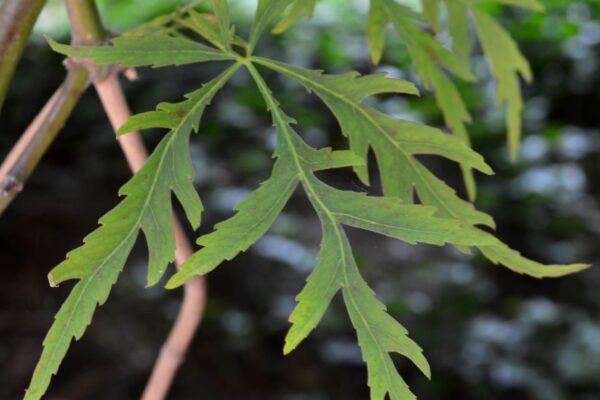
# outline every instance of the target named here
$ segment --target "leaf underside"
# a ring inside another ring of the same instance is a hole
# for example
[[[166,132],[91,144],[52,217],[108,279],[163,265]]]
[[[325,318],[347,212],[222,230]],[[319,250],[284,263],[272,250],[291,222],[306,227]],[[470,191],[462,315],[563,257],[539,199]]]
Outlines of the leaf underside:
[[[359,272],[344,226],[367,230],[413,244],[453,245],[466,254],[476,248],[493,263],[537,278],[562,276],[589,267],[583,264],[546,266],[527,259],[479,226],[495,227],[492,217],[479,211],[421,163],[416,155],[433,155],[455,161],[462,170],[470,198],[475,199],[474,171],[493,173],[481,156],[470,148],[466,126],[472,119],[448,72],[466,80],[475,80],[469,66],[471,47],[467,20],[471,17],[498,84],[498,100],[508,108],[510,150],[513,156],[518,150],[522,102],[517,74],[530,79],[529,67],[507,32],[491,17],[478,8],[479,0],[425,0],[422,17],[390,0],[372,0],[367,27],[373,62],[379,62],[385,46],[384,27],[392,23],[406,46],[425,88],[433,92],[452,135],[428,126],[391,117],[369,106],[364,99],[381,94],[418,95],[415,85],[380,74],[362,76],[354,71],[334,76],[252,55],[261,35],[268,30],[280,34],[314,11],[316,0],[260,0],[248,41],[236,35],[230,23],[228,6],[224,0],[211,0],[214,19],[191,9],[148,25],[142,30],[115,39],[106,47],[69,47],[49,40],[54,50],[75,58],[91,59],[98,64],[158,67],[210,61],[229,61],[223,73],[177,104],[161,103],[156,110],[132,116],[118,134],[154,127],[169,129],[144,166],[119,192],[125,198],[99,221],[101,226],[48,275],[53,286],[72,279],[78,281],[57,315],[44,343],[44,349],[25,398],[38,399],[44,394],[72,340],[81,338],[97,306],[105,302],[141,231],[145,235],[149,251],[148,285],[159,283],[174,255],[175,245],[172,218],[171,194],[179,200],[194,230],[198,227],[203,206],[192,184],[194,175],[189,153],[190,132],[198,130],[203,111],[226,81],[242,66],[250,73],[269,110],[278,137],[271,176],[235,208],[235,214],[198,239],[199,248],[167,282],[167,288],[179,287],[193,276],[206,274],[248,249],[270,229],[295,191],[300,187],[314,208],[323,230],[317,264],[297,298],[297,305],[290,317],[291,326],[285,339],[284,354],[293,351],[319,324],[335,295],[340,293],[357,336],[367,370],[372,400],[403,400],[416,398],[395,367],[391,354],[395,352],[407,358],[429,378],[431,371],[420,347],[410,338],[405,328],[390,315]],[[257,68],[270,70],[297,82],[320,98],[337,120],[342,134],[348,139],[349,149],[311,148],[294,129],[295,121],[284,112]],[[314,172],[350,166],[365,184],[369,184],[368,151],[373,150],[385,193],[381,198],[337,189],[320,180]],[[447,15],[453,49],[444,48],[414,21],[428,21],[435,32],[442,31],[441,15]],[[497,0],[497,3],[540,9],[536,0]],[[178,30],[190,30],[205,39],[208,45],[185,38]],[[439,12],[444,4],[448,13]]]

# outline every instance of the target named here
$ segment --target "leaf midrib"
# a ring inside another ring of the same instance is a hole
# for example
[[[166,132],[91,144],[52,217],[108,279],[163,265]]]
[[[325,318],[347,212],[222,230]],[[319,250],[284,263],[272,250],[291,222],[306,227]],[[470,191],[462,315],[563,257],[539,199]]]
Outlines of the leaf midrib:
[[[361,311],[350,289],[351,283],[348,274],[345,248],[339,224],[330,210],[323,202],[312,185],[305,170],[300,162],[300,157],[297,153],[288,132],[289,127],[282,115],[269,90],[262,78],[252,63],[247,63],[246,66],[258,85],[262,90],[267,104],[285,131],[285,137],[289,147],[301,181],[306,189],[310,192],[311,198],[315,200],[320,208],[331,222],[334,228],[341,255],[341,261],[345,268],[342,268],[346,290],[354,308],[360,318],[378,350],[379,359],[385,368],[389,384],[391,378],[389,369],[389,365],[385,363],[384,354],[388,353],[381,346],[365,317]]]
[[[413,171],[420,179],[433,195],[438,200],[438,204],[451,215],[456,219],[462,222],[462,219],[453,210],[449,209],[439,197],[436,191],[432,189],[429,183],[423,176],[412,160],[410,160],[411,156],[405,153],[403,149],[399,147],[397,142],[393,140],[385,130],[370,116],[368,112],[363,109],[362,105],[349,100],[330,89],[326,86],[322,85],[315,81],[310,80],[290,69],[285,69],[265,58],[259,57],[252,57],[251,59],[271,69],[276,70],[285,74],[294,76],[296,80],[305,82],[327,92],[333,96],[341,100],[360,112],[366,118],[368,122],[376,128],[393,146],[397,148],[407,161]]]
[[[369,219],[360,217],[346,213],[337,212],[333,212],[333,215],[338,216],[344,217],[348,217],[355,220],[364,222],[369,223],[374,225],[397,230],[418,233],[437,235],[440,235],[439,230],[435,231],[428,230],[416,229],[395,225],[388,224],[379,222]]]

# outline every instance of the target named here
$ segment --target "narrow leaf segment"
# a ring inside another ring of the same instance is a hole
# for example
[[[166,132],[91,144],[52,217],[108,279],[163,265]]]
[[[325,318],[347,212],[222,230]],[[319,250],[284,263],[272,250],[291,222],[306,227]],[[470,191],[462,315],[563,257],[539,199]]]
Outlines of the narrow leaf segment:
[[[414,190],[423,204],[435,207],[437,216],[458,221],[465,226],[485,225],[495,227],[493,219],[488,215],[476,210],[471,203],[463,200],[447,185],[427,169],[415,158],[413,154],[435,154],[454,160],[463,160],[463,164],[488,173],[492,172],[480,156],[465,145],[461,141],[432,128],[393,119],[377,112],[360,101],[375,91],[362,89],[360,84],[353,84],[348,80],[356,78],[348,74],[339,76],[324,75],[319,71],[313,71],[291,66],[263,58],[254,57],[255,62],[296,80],[321,98],[336,116],[344,134],[349,137],[351,149],[366,160],[369,147],[374,150],[382,177],[385,192],[387,196],[399,197],[406,203],[413,203]],[[539,278],[561,276],[585,269],[589,265],[581,264],[554,266],[545,266],[522,257],[519,253],[497,241],[487,246],[469,245],[479,247],[483,254],[495,263],[499,263],[512,270]],[[411,142],[412,132],[427,144]],[[488,233],[477,229],[480,236],[493,237]],[[394,85],[380,85],[389,91]],[[357,171],[360,175],[366,176],[366,169]]]
[[[191,131],[197,130],[202,113],[213,97],[240,65],[236,64],[201,89],[188,95],[186,101],[176,104],[163,103],[151,115],[156,126],[169,128],[170,130],[138,173],[119,192],[126,198],[100,220],[100,227],[84,239],[84,244],[67,255],[67,259],[50,272],[49,279],[53,286],[74,278],[79,281],[59,311],[44,341],[44,349],[25,396],[27,400],[39,399],[44,393],[64,356],[73,338],[80,339],[91,320],[96,307],[105,302],[124,265],[141,228],[145,235],[149,251],[148,285],[155,285],[163,275],[168,264],[174,259],[175,243],[172,220],[171,191],[175,194],[183,206],[192,226],[198,228],[202,205],[192,183],[194,173],[190,159],[188,142]],[[138,123],[140,117],[135,117],[124,126],[123,130],[145,127]]]
[[[175,37],[159,32],[139,37],[120,37],[112,40],[112,46],[90,46],[74,47],[57,43],[51,39],[48,39],[49,44],[55,51],[68,56],[85,59],[92,58],[96,64],[117,64],[127,67],[152,66],[157,67],[212,61],[222,61],[235,60],[229,54],[188,39],[180,37]]]

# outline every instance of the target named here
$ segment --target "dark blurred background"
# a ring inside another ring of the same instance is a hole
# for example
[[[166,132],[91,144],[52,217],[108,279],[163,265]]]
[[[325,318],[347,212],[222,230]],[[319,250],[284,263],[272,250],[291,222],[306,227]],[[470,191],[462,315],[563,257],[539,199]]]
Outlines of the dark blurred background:
[[[600,271],[596,268],[568,278],[542,281],[520,276],[477,257],[466,257],[449,248],[410,245],[364,232],[348,230],[364,276],[425,352],[434,370],[431,383],[403,358],[397,359],[400,370],[420,399],[592,400],[600,398]],[[494,105],[494,86],[483,57],[474,58],[474,69],[481,79],[480,86],[459,85],[476,120],[470,129],[475,147],[495,169],[496,176],[478,178],[480,191],[477,206],[497,218],[499,236],[529,257],[550,263],[597,262],[600,258],[600,42],[599,1],[545,1],[546,15],[491,8],[517,40],[532,65],[537,80],[525,89],[524,139],[519,163],[508,163],[502,112]],[[314,264],[320,238],[318,221],[304,196],[297,194],[270,232],[247,252],[209,275],[210,295],[206,317],[171,391],[171,399],[252,400],[283,400],[368,399],[365,370],[355,336],[338,297],[316,332],[290,356],[282,357],[283,340],[295,297]],[[88,91],[23,192],[0,220],[0,399],[21,398],[41,350],[41,342],[71,284],[51,290],[45,274],[97,226],[97,219],[117,203],[117,191],[130,174],[93,90]],[[48,393],[47,399],[130,399],[139,397],[157,353],[172,324],[180,302],[180,291],[168,292],[159,286],[145,289],[146,249],[140,240],[107,304],[100,308],[84,338],[72,346]],[[207,207],[200,233],[209,232],[215,223],[231,215],[231,208],[269,175],[274,134],[262,100],[248,76],[240,72],[214,101],[191,148],[197,173],[196,185]],[[257,51],[299,65],[340,73],[352,69],[372,73],[363,27],[368,6],[367,0],[325,0],[319,3],[314,20],[303,22],[282,37],[266,36]],[[68,42],[68,23],[60,1],[50,2],[23,57],[0,118],[0,154],[4,156],[65,75],[60,56],[51,52],[41,33]],[[140,69],[137,82],[124,82],[134,112],[150,111],[160,101],[176,101],[218,73],[218,66],[202,64],[174,69]],[[299,131],[311,145],[346,147],[337,125],[318,100],[288,80],[268,75],[286,112],[299,121]],[[173,8],[177,1],[100,1],[104,21],[114,33]],[[441,126],[442,120],[432,97],[396,97],[374,99],[374,105],[395,116]],[[392,32],[381,70],[418,82],[401,44]],[[256,1],[230,1],[239,31],[247,32]],[[446,180],[462,191],[457,167],[434,159],[427,161]],[[348,170],[326,176],[340,186],[377,193],[379,188],[365,189]],[[147,144],[153,146],[164,132],[146,131]]]

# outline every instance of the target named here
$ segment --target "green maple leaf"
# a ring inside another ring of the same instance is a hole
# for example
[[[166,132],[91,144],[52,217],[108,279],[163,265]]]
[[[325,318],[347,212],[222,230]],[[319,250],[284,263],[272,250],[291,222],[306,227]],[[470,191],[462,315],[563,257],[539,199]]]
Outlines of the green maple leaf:
[[[149,127],[164,127],[170,130],[138,173],[119,192],[126,198],[100,220],[101,227],[85,238],[82,246],[68,254],[66,260],[50,272],[49,279],[53,286],[69,280],[79,280],[59,311],[44,341],[44,350],[34,372],[29,388],[26,393],[25,399],[38,399],[43,395],[66,353],[73,338],[79,339],[91,321],[96,306],[105,302],[141,230],[145,235],[149,250],[148,285],[155,285],[163,275],[168,264],[174,260],[175,242],[172,219],[171,192],[175,193],[183,207],[192,227],[198,228],[202,205],[192,183],[194,174],[189,153],[189,135],[193,129],[197,131],[201,114],[212,98],[237,68],[237,64],[214,80],[187,96],[189,100],[176,104],[161,103],[156,111],[132,117],[122,128],[122,132]]]
[[[416,70],[421,78],[426,89],[434,91],[435,99],[443,114],[446,124],[460,139],[469,145],[469,137],[466,126],[471,121],[471,117],[458,90],[442,68],[446,68],[464,79],[472,81],[474,78],[467,63],[456,54],[446,49],[429,35],[414,25],[414,13],[406,8],[391,0],[371,0],[371,7],[367,27],[372,57],[375,63],[379,63],[385,44],[385,26],[392,23],[405,45],[415,65]],[[465,165],[461,165],[465,185],[470,199],[474,200],[476,196],[476,187],[472,169]],[[428,1],[425,10],[430,18],[437,17],[437,12],[433,12],[440,6]]]
[[[475,209],[472,204],[459,198],[454,191],[425,167],[415,158],[414,154],[433,154],[443,156],[487,173],[492,172],[480,156],[460,141],[435,129],[421,125],[393,119],[370,108],[361,101],[366,97],[381,92],[410,93],[410,90],[402,90],[389,79],[379,75],[360,78],[351,73],[338,76],[324,75],[320,72],[295,67],[263,58],[254,57],[255,62],[294,79],[319,96],[336,116],[343,132],[350,140],[351,149],[366,160],[369,147],[374,150],[382,178],[384,193],[388,196],[401,198],[405,203],[412,203],[414,190],[423,204],[436,207],[438,216],[459,221],[467,226],[486,225],[494,228],[494,222],[491,217]],[[478,246],[483,253],[495,263],[499,263],[515,271],[537,277],[552,277],[565,275],[587,268],[587,264],[578,264],[558,266],[547,266],[528,260],[498,241],[490,246]],[[380,85],[372,84],[361,85],[361,80],[376,80],[382,81]],[[357,170],[358,175],[367,178],[366,167],[362,166]],[[492,236],[480,230],[480,236]],[[462,244],[459,249],[467,251]]]
[[[277,101],[254,66],[248,63],[247,67],[254,78],[271,112],[278,135],[278,143],[275,154],[277,161],[272,177],[237,207],[238,214],[222,224],[212,233],[199,239],[205,247],[195,254],[170,281],[167,287],[179,286],[192,275],[205,273],[257,240],[274,220],[298,183],[302,185],[321,221],[323,229],[323,239],[317,267],[309,279],[306,287],[298,297],[299,303],[291,318],[293,324],[287,337],[284,352],[290,352],[317,326],[335,293],[341,290],[369,371],[369,382],[373,399],[383,399],[388,392],[393,400],[414,398],[405,382],[397,372],[389,353],[396,352],[409,358],[429,377],[430,370],[420,348],[406,336],[406,330],[385,312],[385,306],[375,298],[374,294],[360,275],[350,249],[350,244],[341,225],[346,225],[368,230],[413,243],[421,242],[440,245],[449,242],[463,245],[469,243],[490,244],[495,240],[479,234],[477,230],[467,227],[448,219],[434,217],[435,208],[404,204],[399,198],[374,198],[358,193],[338,190],[318,180],[314,174],[315,170],[355,164],[360,158],[344,156],[338,157],[348,162],[331,162],[322,159],[329,151],[317,151],[306,145],[291,126],[294,121],[283,113]],[[372,76],[356,84],[368,92],[375,93],[385,89],[380,83],[382,76]],[[254,220],[246,217],[254,213]]]
[[[313,10],[316,1],[260,0],[248,43],[236,35],[230,26],[227,3],[223,0],[211,0],[217,23],[193,11],[151,24],[148,35],[133,34],[113,40],[113,46],[74,48],[50,42],[55,50],[73,57],[93,59],[98,64],[116,63],[127,66],[159,66],[211,61],[236,61],[224,73],[177,104],[161,103],[155,111],[132,116],[118,134],[153,127],[170,129],[142,169],[120,190],[125,199],[100,220],[101,226],[84,240],[84,245],[68,254],[67,259],[49,274],[53,285],[72,279],[79,280],[58,314],[44,342],[44,350],[25,398],[34,400],[42,396],[73,338],[80,339],[98,304],[105,302],[141,230],[145,234],[149,249],[148,285],[158,283],[173,258],[175,247],[172,219],[171,192],[178,197],[194,229],[199,226],[202,204],[192,185],[193,172],[187,144],[192,130],[197,131],[204,108],[237,68],[245,66],[254,79],[270,111],[278,137],[271,176],[235,208],[237,213],[197,240],[201,247],[166,284],[170,289],[182,285],[194,275],[204,275],[243,252],[267,232],[298,186],[303,188],[321,223],[323,234],[317,264],[297,298],[298,303],[290,318],[291,326],[285,340],[284,353],[290,353],[317,327],[335,295],[340,291],[367,366],[372,400],[402,400],[415,398],[394,365],[390,353],[398,353],[411,360],[428,378],[431,371],[421,349],[408,335],[403,326],[392,318],[359,273],[344,226],[364,229],[410,243],[451,244],[466,252],[477,246],[488,259],[518,272],[541,278],[562,276],[589,267],[583,264],[546,266],[523,257],[477,225],[494,226],[494,220],[460,197],[415,157],[421,154],[437,155],[459,163],[466,175],[475,169],[490,175],[492,171],[483,158],[468,146],[464,125],[470,120],[459,93],[441,68],[470,80],[468,32],[456,26],[470,9],[482,25],[490,17],[471,10],[480,2],[474,0],[448,5],[452,36],[456,39],[453,54],[406,20],[419,17],[389,0],[372,0],[370,31],[374,60],[383,48],[382,30],[372,22],[393,23],[406,42],[428,88],[436,88],[436,98],[457,136],[448,135],[437,129],[390,117],[364,104],[365,98],[382,93],[419,94],[413,84],[379,74],[362,76],[355,72],[339,75],[328,75],[251,55],[262,33],[284,14],[274,31],[282,31]],[[314,149],[306,144],[292,126],[296,122],[285,114],[255,66],[265,67],[295,80],[322,99],[335,116],[350,145],[350,150]],[[359,178],[368,185],[367,153],[373,149],[382,178],[385,197],[372,197],[331,187],[317,178],[316,171],[352,166]],[[212,44],[214,48],[158,30],[167,20],[196,33]],[[516,54],[497,26],[478,28],[485,48],[493,39]],[[438,18],[438,5],[435,0],[426,0],[426,15],[431,22]],[[504,4],[538,7],[536,0],[498,0]],[[233,45],[246,49],[246,58],[232,51]],[[514,104],[512,91],[502,91]],[[496,55],[491,64],[502,63]],[[414,204],[415,193],[422,204]]]
[[[543,6],[536,0],[444,0],[448,10],[449,29],[453,42],[453,51],[464,65],[468,65],[471,49],[468,26],[468,17],[471,13],[485,55],[489,62],[497,85],[497,100],[500,106],[506,105],[507,109],[508,143],[510,158],[515,161],[518,156],[522,128],[521,123],[523,107],[523,102],[520,85],[520,76],[530,83],[532,76],[529,64],[519,50],[517,45],[508,32],[493,18],[477,7],[483,3],[495,3],[526,8],[536,11],[543,11]],[[431,23],[439,22],[439,16],[427,11],[439,6],[440,0],[423,0],[425,5],[431,3],[424,9]],[[447,125],[453,129],[457,129],[447,119]],[[390,1],[388,0],[373,0],[377,1]],[[444,106],[440,105],[443,111]]]
[[[440,181],[415,158],[415,154],[434,154],[443,156],[486,173],[492,172],[481,156],[472,150],[461,141],[434,128],[411,122],[394,119],[363,104],[362,100],[371,95],[387,92],[411,94],[417,93],[412,85],[404,81],[386,78],[382,75],[375,75],[359,78],[357,74],[350,73],[339,76],[324,75],[319,71],[306,70],[263,58],[255,58],[256,62],[296,80],[315,93],[328,105],[338,120],[344,135],[349,137],[352,150],[365,159],[370,147],[374,149],[380,169],[386,195],[397,197],[408,203],[412,202],[413,186],[417,188],[418,195],[425,197],[439,197],[440,202],[446,203],[455,209],[461,220],[467,220],[471,225],[481,224],[493,226],[493,220],[488,216],[474,210],[472,204],[456,197],[453,190]],[[354,168],[361,179],[368,184],[368,176],[366,165]]]
[[[389,23],[393,24],[405,44],[425,87],[433,92],[444,117],[446,125],[460,138],[469,144],[469,136],[466,126],[472,122],[471,117],[458,90],[441,68],[446,68],[454,74],[468,81],[473,81],[474,77],[470,71],[470,55],[471,49],[468,18],[470,12],[473,16],[479,37],[497,82],[497,97],[499,105],[507,105],[508,142],[511,159],[515,160],[518,155],[521,132],[521,117],[523,105],[519,80],[519,75],[529,82],[532,78],[528,63],[519,51],[513,39],[495,20],[477,8],[480,4],[492,2],[509,6],[528,8],[535,11],[543,11],[545,7],[537,0],[421,0],[424,19],[429,22],[436,33],[441,33],[440,10],[442,1],[446,5],[448,12],[449,31],[452,38],[452,51],[447,50],[427,33],[415,26],[414,22],[422,20],[418,14],[393,0],[370,0],[371,8],[367,24],[367,29],[372,60],[376,65],[380,62],[385,46],[385,28]],[[295,24],[303,17],[312,15],[317,0],[292,0],[290,10],[272,31],[277,34],[285,31]],[[463,177],[469,198],[473,201],[476,196],[476,187],[472,170],[462,165]],[[288,1],[281,3],[280,12],[288,5]]]

